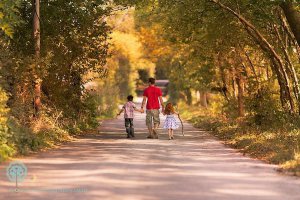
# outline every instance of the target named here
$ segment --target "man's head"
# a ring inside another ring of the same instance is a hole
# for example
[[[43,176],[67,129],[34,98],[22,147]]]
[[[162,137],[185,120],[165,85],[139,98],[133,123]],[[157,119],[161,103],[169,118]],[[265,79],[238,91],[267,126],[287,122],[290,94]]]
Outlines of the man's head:
[[[149,83],[150,85],[154,85],[155,83],[155,78],[149,78]]]
[[[133,96],[131,95],[130,94],[127,98],[128,101],[133,101]]]

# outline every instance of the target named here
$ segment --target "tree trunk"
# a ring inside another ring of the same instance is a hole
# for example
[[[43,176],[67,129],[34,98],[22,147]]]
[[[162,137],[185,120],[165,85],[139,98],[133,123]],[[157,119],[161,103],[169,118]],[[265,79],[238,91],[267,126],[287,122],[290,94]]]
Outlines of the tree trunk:
[[[186,89],[185,92],[187,103],[188,105],[192,105],[192,95],[190,89]]]
[[[33,33],[35,48],[36,64],[36,68],[38,68],[40,56],[40,0],[34,0],[34,7],[33,12],[34,17],[33,22]],[[35,111],[34,115],[37,116],[38,116],[41,106],[41,81],[37,75],[36,76],[34,82],[34,111]],[[35,73],[37,73],[37,70],[35,70]]]
[[[253,63],[248,53],[243,49],[245,55],[249,64],[251,70],[257,82],[258,86],[260,85],[260,82],[256,71]]]
[[[292,31],[291,30],[289,25],[285,16],[281,11],[279,14],[280,19],[282,23],[282,25],[286,33],[287,33],[289,38],[295,46],[297,52],[299,63],[300,61],[300,44],[298,44],[296,39]]]
[[[287,50],[283,40],[280,34],[276,25],[274,25],[274,29],[277,37],[280,43],[282,51],[283,51],[285,58],[286,62],[285,67],[286,65],[287,72],[291,79],[292,79],[293,85],[294,96],[295,96],[298,105],[298,109],[300,109],[300,92],[299,83],[296,71],[294,66],[289,55],[288,50]],[[300,110],[299,113],[300,115]]]
[[[294,108],[293,101],[290,94],[290,90],[288,77],[286,72],[284,68],[284,65],[281,58],[277,53],[274,48],[267,40],[256,28],[256,27],[247,20],[240,14],[229,7],[223,4],[218,0],[209,0],[212,2],[216,4],[222,8],[223,9],[234,15],[242,24],[250,36],[254,39],[264,52],[266,52],[272,61],[273,65],[272,69],[276,72],[277,78],[279,83],[282,106],[286,111],[290,112],[294,112]],[[290,103],[290,105],[287,104]]]
[[[234,77],[231,77],[231,84],[233,92],[233,96],[235,100],[237,97],[236,85],[235,87],[236,83],[235,84],[236,81]]]
[[[207,92],[201,91],[200,94],[200,102],[201,106],[205,107],[206,109],[208,105],[207,98]]]
[[[243,76],[239,73],[236,79],[236,81],[238,88],[238,109],[239,117],[244,117],[245,115],[244,97],[244,80]]]
[[[289,24],[293,33],[294,34],[297,41],[298,45],[300,45],[300,12],[297,11],[296,8],[291,1],[283,1],[280,5],[280,6],[283,10]]]
[[[196,101],[197,105],[198,103],[202,103],[200,101],[200,94],[201,96],[200,91],[197,90],[196,93]]]
[[[218,52],[216,62],[217,62],[217,66],[219,66],[220,70],[220,74],[222,81],[222,88],[221,86],[222,93],[224,97],[228,102],[230,101],[228,96],[227,93],[228,91],[227,80],[224,68],[222,65],[222,59],[221,61],[222,56],[220,52]]]
[[[286,79],[283,74],[279,71],[280,69],[280,67],[278,67],[278,63],[276,62],[274,58],[271,58],[272,63],[271,68],[272,66],[272,71],[274,71],[277,76],[277,80],[280,87],[280,98],[282,106],[285,110],[291,112],[289,113],[293,113],[294,111],[294,105],[293,101],[288,84],[286,81]]]
[[[245,83],[245,77],[247,77],[247,73],[246,68],[244,63],[244,59],[241,53],[245,49],[240,45],[239,45],[234,49],[235,51],[235,55],[236,59],[235,66],[235,76],[237,88],[237,92],[238,108],[239,117],[244,117],[245,115],[244,97]]]

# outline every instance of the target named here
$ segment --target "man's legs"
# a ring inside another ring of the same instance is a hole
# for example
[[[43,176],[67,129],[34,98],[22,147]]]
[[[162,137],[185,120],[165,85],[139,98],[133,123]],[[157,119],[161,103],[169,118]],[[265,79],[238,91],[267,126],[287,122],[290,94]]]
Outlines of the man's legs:
[[[148,127],[149,135],[148,134],[147,138],[153,138],[153,133],[152,120],[153,122],[152,118],[153,118],[151,110],[146,110],[146,126]]]
[[[149,125],[148,128],[149,136],[148,134],[147,138],[153,138],[153,130],[151,125]]]
[[[146,124],[148,128],[149,134],[150,135],[146,138],[153,138],[158,139],[158,134],[157,130],[160,124],[159,112],[158,108],[157,110],[147,110],[146,113]]]
[[[153,131],[153,135],[155,139],[158,139],[158,134],[157,130],[159,126],[159,124],[154,124]]]
[[[160,124],[159,112],[158,108],[157,110],[152,110],[153,116],[153,121],[154,125],[153,130],[153,134],[155,139],[158,139],[158,132],[157,130]]]

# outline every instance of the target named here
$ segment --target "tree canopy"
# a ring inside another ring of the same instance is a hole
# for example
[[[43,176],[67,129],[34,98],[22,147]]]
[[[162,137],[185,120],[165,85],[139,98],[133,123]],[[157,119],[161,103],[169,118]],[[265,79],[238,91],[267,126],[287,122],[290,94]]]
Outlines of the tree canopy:
[[[176,103],[183,101],[189,105],[196,104],[203,108],[214,107],[215,113],[227,119],[240,120],[260,126],[274,120],[287,122],[292,128],[294,120],[298,121],[300,112],[300,89],[299,85],[300,59],[300,13],[300,6],[298,0],[242,0],[238,1],[222,0],[119,0],[112,1],[98,0],[85,1],[81,0],[33,0],[19,0],[15,1],[4,0],[0,1],[0,71],[1,75],[0,106],[3,128],[0,137],[1,147],[7,151],[15,145],[17,151],[25,151],[29,149],[37,149],[49,140],[55,143],[68,137],[68,133],[76,133],[97,126],[100,118],[113,116],[120,100],[131,94],[136,95],[136,90],[147,80],[148,76],[155,76],[159,79],[170,79],[168,100]]]

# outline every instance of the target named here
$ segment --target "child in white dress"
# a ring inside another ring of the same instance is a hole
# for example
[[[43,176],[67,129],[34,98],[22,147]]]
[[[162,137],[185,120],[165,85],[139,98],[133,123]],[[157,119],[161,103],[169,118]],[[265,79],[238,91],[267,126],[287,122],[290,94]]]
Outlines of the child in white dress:
[[[164,129],[168,129],[169,140],[174,139],[174,129],[177,129],[179,126],[176,121],[174,114],[178,115],[177,111],[176,113],[172,104],[173,103],[168,103],[165,108],[164,111],[164,115],[167,115],[164,124]]]

